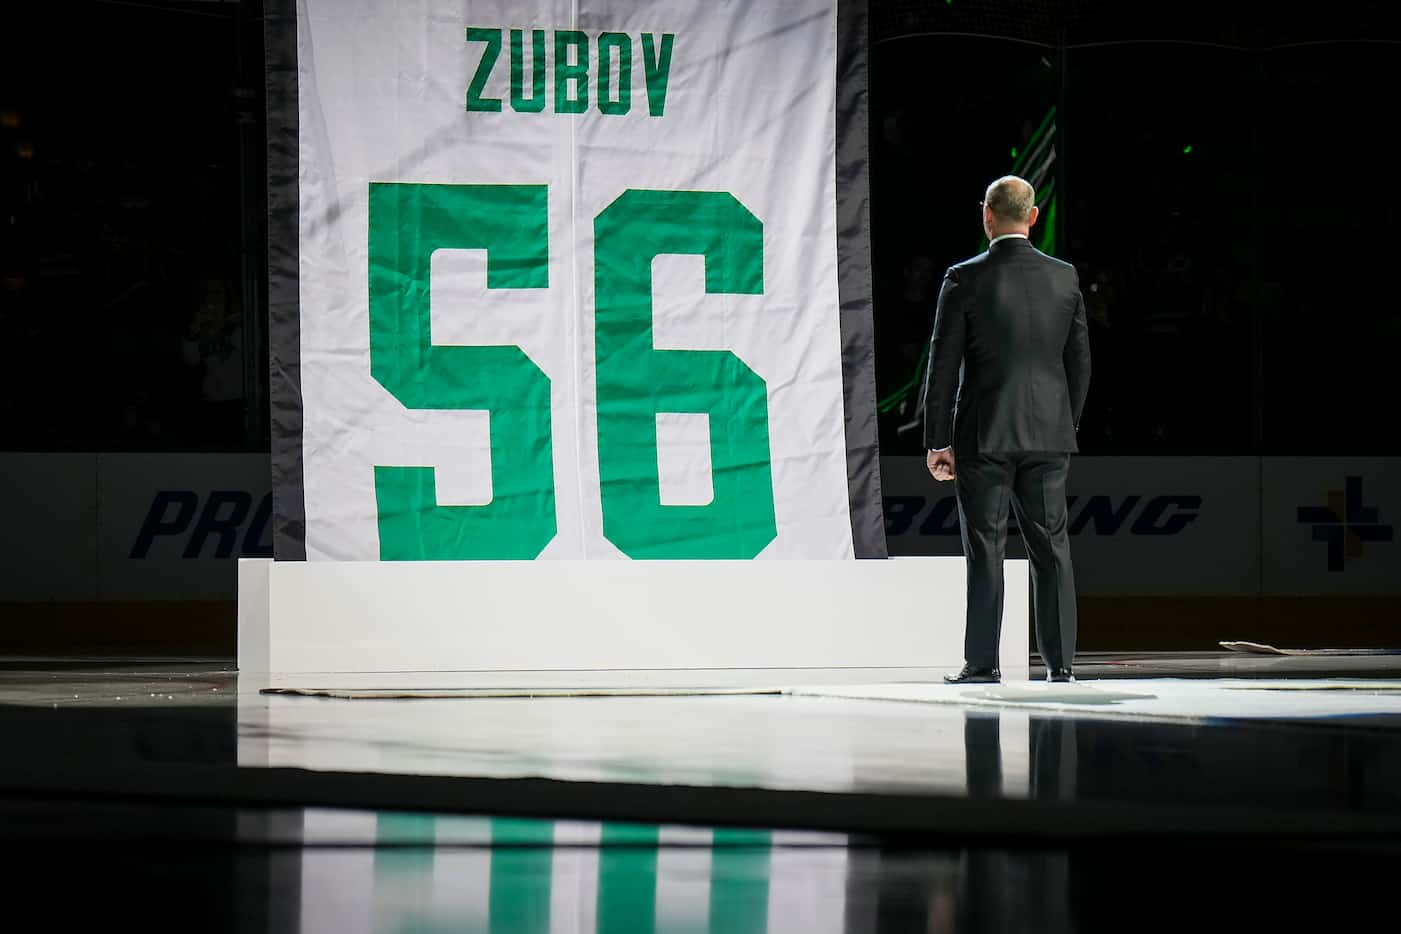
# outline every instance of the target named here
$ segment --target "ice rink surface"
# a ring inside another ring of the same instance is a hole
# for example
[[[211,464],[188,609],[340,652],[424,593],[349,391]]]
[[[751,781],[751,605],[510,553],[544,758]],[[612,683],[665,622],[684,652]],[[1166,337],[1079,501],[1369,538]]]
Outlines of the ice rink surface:
[[[1401,859],[1401,668],[1396,657],[1262,657],[1215,654],[1081,657],[1077,683],[946,687],[935,670],[892,683],[835,672],[712,673],[641,697],[620,672],[584,673],[520,691],[509,675],[308,676],[245,680],[219,660],[0,659],[0,841],[22,856],[6,881],[53,928],[131,918],[207,931],[778,932],[1025,930],[1175,930],[1193,924],[1279,930],[1361,919],[1366,903],[1336,893],[1382,890]],[[266,694],[267,686],[310,688],[341,696]],[[1225,890],[1289,895],[1222,899]]]

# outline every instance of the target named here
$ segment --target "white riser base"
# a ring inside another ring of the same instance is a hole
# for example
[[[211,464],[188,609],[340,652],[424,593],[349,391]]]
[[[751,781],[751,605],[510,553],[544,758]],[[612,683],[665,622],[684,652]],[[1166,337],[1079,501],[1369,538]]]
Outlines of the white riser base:
[[[956,668],[963,662],[965,571],[961,556],[863,561],[726,561],[280,562],[242,558],[239,567],[239,667],[244,673],[363,672],[517,672],[541,674],[608,670],[636,684],[664,684],[686,671],[722,669],[765,670],[765,682],[784,669],[852,669],[853,681],[872,681],[875,669]],[[1026,561],[1008,561],[1000,665],[1007,680],[1028,677],[1028,579]]]

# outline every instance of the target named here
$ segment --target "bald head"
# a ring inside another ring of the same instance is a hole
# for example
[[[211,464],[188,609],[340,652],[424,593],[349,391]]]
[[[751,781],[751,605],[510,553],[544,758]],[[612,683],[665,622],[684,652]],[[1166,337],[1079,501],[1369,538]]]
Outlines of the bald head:
[[[984,227],[990,238],[1009,233],[1027,233],[1035,222],[1038,212],[1035,202],[1035,194],[1031,184],[1018,176],[1008,175],[994,181],[987,188],[984,200]]]

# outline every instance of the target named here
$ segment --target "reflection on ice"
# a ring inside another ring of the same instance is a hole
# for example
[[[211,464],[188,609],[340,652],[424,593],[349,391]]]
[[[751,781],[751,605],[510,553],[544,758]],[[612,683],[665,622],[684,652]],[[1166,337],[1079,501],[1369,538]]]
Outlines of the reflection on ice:
[[[848,860],[847,838],[842,835],[502,818],[470,818],[404,814],[309,810],[304,813],[299,926],[304,931],[396,931],[569,932],[839,932],[844,930]]]

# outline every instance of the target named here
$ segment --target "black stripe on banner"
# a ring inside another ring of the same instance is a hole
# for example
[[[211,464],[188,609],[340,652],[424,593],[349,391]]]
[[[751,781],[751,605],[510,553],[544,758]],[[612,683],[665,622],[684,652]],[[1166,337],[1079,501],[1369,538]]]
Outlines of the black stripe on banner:
[[[840,313],[849,505],[854,553],[857,558],[888,558],[884,527],[879,463],[870,252],[868,163],[869,159],[868,113],[867,0],[837,0],[836,123],[836,214]]]
[[[271,469],[274,510],[273,521],[273,549],[276,560],[304,560],[306,555],[306,524],[302,444],[302,400],[300,362],[298,61],[296,0],[265,0],[264,36],[267,120],[268,276],[270,368]]]

